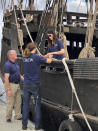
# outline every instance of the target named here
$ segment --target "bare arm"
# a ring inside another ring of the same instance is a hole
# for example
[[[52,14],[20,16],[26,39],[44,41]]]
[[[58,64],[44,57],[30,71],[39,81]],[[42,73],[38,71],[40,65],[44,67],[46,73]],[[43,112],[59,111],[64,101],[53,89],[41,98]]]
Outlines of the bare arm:
[[[5,73],[4,78],[5,81],[5,85],[7,89],[7,96],[10,96],[8,97],[12,96],[12,92],[10,86],[9,78],[10,74],[9,73]]]
[[[9,73],[5,73],[4,77],[5,83],[7,89],[10,89],[9,77]]]
[[[59,50],[61,51],[51,52],[47,54],[49,55],[53,55],[54,54],[59,55],[64,54],[65,50],[64,52],[64,49]]]
[[[45,55],[40,55],[44,58],[48,58],[49,55],[47,54]]]

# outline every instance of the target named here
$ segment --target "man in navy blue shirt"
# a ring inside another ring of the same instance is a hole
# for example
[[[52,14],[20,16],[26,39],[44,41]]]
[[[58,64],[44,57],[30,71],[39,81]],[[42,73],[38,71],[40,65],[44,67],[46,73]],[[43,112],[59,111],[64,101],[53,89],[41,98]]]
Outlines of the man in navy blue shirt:
[[[26,46],[28,47],[25,49],[23,61],[24,65],[24,86],[23,90],[24,94],[23,99],[23,109],[22,118],[23,130],[26,130],[27,128],[29,112],[29,108],[30,96],[33,95],[35,102],[35,128],[37,131],[40,127],[41,115],[41,100],[39,88],[40,86],[40,64],[43,63],[51,63],[52,61],[52,59],[50,58],[47,59],[42,57],[37,54],[36,53],[36,47],[35,43],[30,43]]]
[[[20,70],[18,64],[16,63],[17,55],[15,50],[9,50],[7,54],[8,56],[8,61],[5,63],[4,68],[4,73],[5,85],[7,92],[7,107],[6,118],[7,122],[11,122],[13,107],[15,111],[15,119],[17,119],[17,120],[21,118],[21,95],[19,83],[21,78],[22,81],[24,79],[23,76],[20,75]]]

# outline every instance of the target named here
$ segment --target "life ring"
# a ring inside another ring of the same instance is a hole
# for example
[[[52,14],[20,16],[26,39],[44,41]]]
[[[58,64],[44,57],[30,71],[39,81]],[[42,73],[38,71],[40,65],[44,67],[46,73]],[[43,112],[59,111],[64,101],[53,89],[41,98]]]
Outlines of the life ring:
[[[70,120],[66,120],[62,121],[59,127],[59,131],[82,131],[82,129],[79,124],[75,121],[74,122]]]

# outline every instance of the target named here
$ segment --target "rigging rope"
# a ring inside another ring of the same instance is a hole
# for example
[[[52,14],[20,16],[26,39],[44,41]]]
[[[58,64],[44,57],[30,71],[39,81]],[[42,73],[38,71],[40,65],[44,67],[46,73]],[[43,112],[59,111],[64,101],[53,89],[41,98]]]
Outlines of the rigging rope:
[[[50,5],[51,1],[49,0],[46,2],[46,10],[45,8],[42,14],[39,27],[36,40],[37,43],[39,38],[40,32],[43,33],[41,32],[42,30],[43,28],[44,30],[44,26],[46,24],[45,21],[46,13],[47,13],[49,8],[47,8],[51,6]],[[41,28],[41,26],[42,26],[42,27]],[[44,25],[43,25],[43,24],[44,24]]]
[[[21,6],[18,8],[20,8],[21,14],[24,21],[24,25],[25,25],[27,31],[30,38],[31,42],[34,42],[31,35],[29,30],[25,19],[24,16]],[[40,50],[39,52],[38,48],[36,48],[38,53],[40,54]],[[19,0],[18,1],[19,3]]]
[[[58,18],[58,12],[59,0],[57,0],[57,1],[54,6],[53,13],[53,17],[52,15],[51,22],[52,22],[55,29],[53,30],[57,31]]]
[[[25,26],[29,36],[32,42],[34,42],[31,35],[27,26],[27,24],[22,10],[21,5],[19,6],[21,13],[22,17],[24,21]],[[19,2],[19,0],[17,1]],[[19,3],[19,4],[20,4],[21,3]]]
[[[64,7],[64,3],[63,5],[64,1],[65,0],[61,0],[60,3],[61,13],[59,17],[60,18],[59,22],[60,21],[59,25],[59,29],[58,33],[59,37],[62,41],[64,45],[65,54],[64,52],[64,54],[66,59],[69,59],[69,54],[68,53],[67,46],[66,37],[64,33],[64,29],[61,28],[64,28],[63,23],[63,19]]]
[[[98,9],[98,0],[96,1],[94,15],[93,14],[93,0],[91,0],[90,6],[90,10],[88,18],[87,30],[86,31],[85,43],[84,47],[80,53],[79,56],[79,58],[91,58],[95,57],[95,53],[94,55],[95,49],[92,48],[92,44],[94,32],[96,21],[96,17]]]
[[[16,11],[14,5],[14,1],[12,0],[13,7],[14,11],[15,18],[17,30],[18,38],[19,41],[22,54],[23,54],[23,48],[22,50],[23,41],[20,40],[21,35],[20,34],[20,30],[19,25],[17,19]],[[21,37],[21,39],[22,39],[22,38]]]
[[[75,95],[77,102],[82,113],[86,123],[90,131],[92,131],[92,129],[87,119],[82,107],[77,94],[73,81],[70,74],[69,69],[66,63],[65,58],[64,59],[63,57],[62,62],[64,65],[66,71],[68,75],[69,80],[72,88],[72,90]]]
[[[39,48],[41,49],[42,48],[44,44],[42,43],[45,43],[45,39],[47,31],[47,26],[48,28],[47,20],[49,22],[52,16],[52,13],[54,5],[56,0],[53,0],[51,4],[51,0],[47,0],[45,10],[43,11],[40,23],[37,35],[36,39],[36,43],[37,43]],[[50,15],[48,18],[47,15]],[[46,19],[47,17],[48,19],[49,20]],[[50,9],[51,6],[51,11]]]
[[[73,93],[74,93],[72,89],[72,95],[71,106],[71,113],[72,115],[73,105]]]
[[[87,27],[85,40],[85,44],[88,42],[88,38],[90,33],[91,33],[91,22],[93,11],[93,0],[91,0],[90,9],[88,19]],[[86,46],[87,45],[85,45],[85,46]]]
[[[97,13],[98,9],[98,0],[96,2],[96,4],[95,9],[92,21],[91,26],[90,34],[89,34],[88,38],[88,42],[89,46],[93,47],[92,46],[92,42],[95,28],[96,20]]]

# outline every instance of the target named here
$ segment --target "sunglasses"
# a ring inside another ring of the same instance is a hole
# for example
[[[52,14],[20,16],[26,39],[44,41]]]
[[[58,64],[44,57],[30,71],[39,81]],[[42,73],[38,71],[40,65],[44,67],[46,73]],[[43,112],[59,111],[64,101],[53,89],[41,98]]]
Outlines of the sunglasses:
[[[49,34],[46,36],[51,37],[52,37],[52,34]]]

